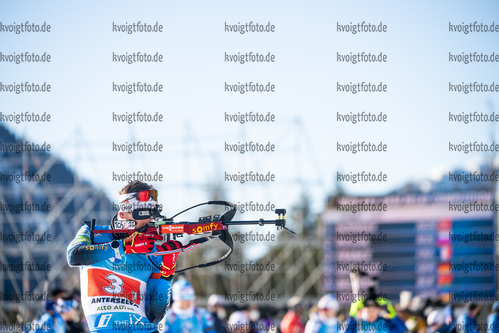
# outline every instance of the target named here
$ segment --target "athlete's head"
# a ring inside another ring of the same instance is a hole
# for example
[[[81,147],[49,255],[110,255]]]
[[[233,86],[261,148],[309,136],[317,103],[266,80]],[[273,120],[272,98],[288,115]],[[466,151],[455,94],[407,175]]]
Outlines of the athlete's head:
[[[172,286],[172,299],[177,305],[180,309],[187,309],[191,308],[194,304],[195,297],[195,293],[193,287],[187,280],[183,279],[175,282]]]
[[[331,294],[327,294],[321,298],[318,303],[319,315],[323,320],[329,318],[335,318],[337,313],[339,309],[339,304],[335,297]]]
[[[445,316],[444,311],[440,309],[436,309],[429,313],[429,314],[427,318],[427,324],[430,329],[430,332],[437,332],[440,327],[443,326],[445,320]]]
[[[475,318],[479,315],[481,308],[479,304],[472,302],[470,304],[469,302],[467,306],[468,314],[471,318]]]
[[[138,181],[133,181],[126,185],[119,193],[119,207],[118,220],[134,220],[136,223],[135,229],[137,230],[145,226],[152,221],[152,218],[140,219],[134,218],[133,213],[134,210],[139,210],[145,208],[153,208],[158,205],[157,198],[158,197],[157,192],[152,186],[146,183]]]
[[[52,315],[54,315],[55,311],[55,304],[52,300],[48,300],[44,302],[44,310],[48,313]]]
[[[226,318],[225,301],[223,296],[216,294],[212,294],[208,299],[207,303],[209,311],[216,314],[217,317],[222,320]]]
[[[250,331],[250,321],[246,314],[244,312],[240,311],[236,311],[231,314],[231,315],[228,320],[227,325],[230,333],[246,333]]]
[[[376,321],[380,316],[381,310],[382,310],[378,303],[376,301],[372,300],[366,300],[365,305],[365,306],[362,310],[362,319],[368,322],[372,323]]]
[[[289,310],[294,312],[299,315],[300,315],[303,313],[304,309],[302,303],[302,298],[299,296],[292,296],[287,302],[287,306]]]

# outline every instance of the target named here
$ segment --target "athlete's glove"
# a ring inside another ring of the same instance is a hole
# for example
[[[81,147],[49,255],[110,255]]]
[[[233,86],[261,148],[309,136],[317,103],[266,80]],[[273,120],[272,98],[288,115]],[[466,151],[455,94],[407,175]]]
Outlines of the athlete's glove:
[[[167,254],[162,256],[163,258],[160,271],[161,277],[167,280],[171,280],[175,271],[176,262],[179,253],[173,253]],[[180,249],[183,247],[182,243],[178,241],[169,241],[156,246],[157,251],[168,251]]]
[[[391,319],[395,318],[397,314],[395,309],[390,301],[384,298],[377,298],[376,301],[386,312],[382,315],[385,319]]]
[[[147,253],[151,252],[154,247],[155,240],[162,240],[163,238],[162,236],[155,234],[147,234],[143,233],[135,232],[124,240],[125,254],[142,253]]]
[[[382,310],[380,314],[380,315],[386,319],[393,319],[397,314],[395,309],[390,301],[384,298],[380,297],[379,297],[375,300]],[[359,311],[363,308],[364,308],[364,299],[361,299],[356,302],[352,302],[349,315],[353,317],[356,317]]]
[[[361,298],[354,301],[352,302],[350,308],[349,315],[352,317],[356,318],[358,313],[364,306],[364,300],[365,299]]]

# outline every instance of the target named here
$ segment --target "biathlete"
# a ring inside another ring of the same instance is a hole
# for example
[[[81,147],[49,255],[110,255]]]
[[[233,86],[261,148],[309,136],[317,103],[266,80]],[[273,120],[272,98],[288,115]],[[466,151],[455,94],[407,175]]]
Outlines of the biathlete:
[[[119,213],[112,218],[110,225],[104,226],[95,226],[95,230],[106,230],[119,229],[123,223],[135,223],[136,232],[129,236],[122,233],[99,233],[94,235],[94,241],[91,242],[90,228],[86,225],[81,227],[67,249],[67,262],[72,267],[80,267],[81,295],[83,310],[91,332],[96,333],[139,332],[159,332],[158,322],[165,316],[170,302],[172,280],[174,275],[177,257],[176,253],[159,256],[145,256],[149,253],[179,249],[183,245],[177,241],[169,241],[155,246],[156,241],[163,240],[162,236],[144,233],[151,218],[141,219],[133,219],[133,210],[147,208],[151,209],[158,205],[156,190],[146,183],[135,181],[124,187],[119,193]]]

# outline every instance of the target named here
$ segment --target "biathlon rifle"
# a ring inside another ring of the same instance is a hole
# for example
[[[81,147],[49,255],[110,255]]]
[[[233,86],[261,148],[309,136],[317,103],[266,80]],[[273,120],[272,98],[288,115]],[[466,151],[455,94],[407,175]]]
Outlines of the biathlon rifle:
[[[236,205],[227,201],[208,201],[190,207],[168,218],[160,214],[162,209],[161,205],[158,205],[153,208],[141,208],[133,210],[132,215],[135,220],[141,220],[150,218],[154,221],[148,223],[147,227],[139,231],[145,233],[162,235],[167,240],[181,238],[184,234],[191,235],[204,235],[191,241],[179,249],[168,251],[164,251],[146,254],[148,256],[159,256],[173,253],[186,252],[195,248],[199,247],[204,243],[214,238],[218,238],[230,248],[223,256],[216,260],[203,264],[182,269],[176,271],[177,273],[195,268],[201,268],[211,266],[220,263],[229,257],[233,250],[233,241],[228,229],[229,225],[257,225],[262,226],[272,224],[276,226],[278,230],[286,229],[294,234],[296,233],[289,229],[285,225],[286,221],[285,219],[286,209],[276,209],[277,219],[271,220],[266,220],[261,218],[257,220],[252,220],[232,221],[237,209]],[[82,221],[91,229],[91,239],[93,245],[94,243],[94,235],[102,233],[110,233],[125,238],[139,230],[135,230],[136,221],[118,220],[113,218],[112,228],[108,230],[95,230],[95,218],[91,221]],[[200,217],[197,222],[187,221],[174,222],[174,218],[190,210],[203,205],[213,205],[224,206],[229,209],[222,215],[217,215]]]

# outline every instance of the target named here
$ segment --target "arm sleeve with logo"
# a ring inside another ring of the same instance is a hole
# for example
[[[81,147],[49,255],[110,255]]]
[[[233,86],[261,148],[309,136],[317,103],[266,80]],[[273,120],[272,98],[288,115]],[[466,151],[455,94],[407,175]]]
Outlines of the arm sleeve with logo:
[[[111,242],[104,243],[95,245],[91,243],[89,227],[85,225],[80,228],[75,237],[67,247],[67,259],[69,266],[74,267],[87,265],[91,265],[110,258],[115,257],[115,251],[111,246]],[[118,250],[120,255],[124,255],[123,243],[120,239]]]

